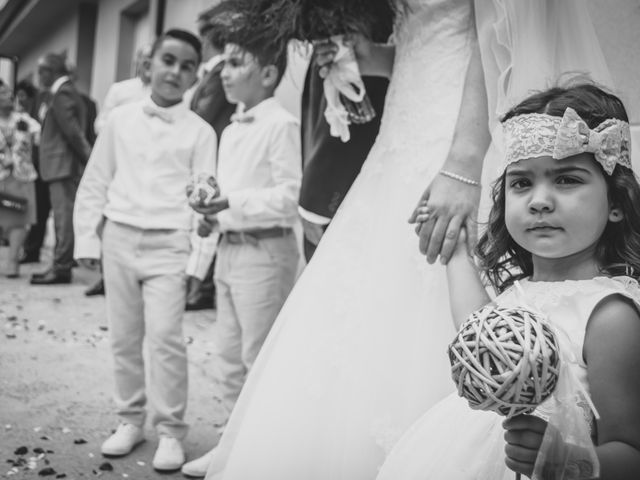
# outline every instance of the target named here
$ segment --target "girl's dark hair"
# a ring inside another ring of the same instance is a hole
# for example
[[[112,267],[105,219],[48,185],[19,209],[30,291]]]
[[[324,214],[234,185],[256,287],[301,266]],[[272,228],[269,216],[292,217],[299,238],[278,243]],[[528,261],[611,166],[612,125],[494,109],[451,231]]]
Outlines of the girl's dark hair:
[[[629,275],[637,278],[640,274],[640,186],[633,172],[628,168],[617,164],[611,176],[603,172],[607,186],[609,202],[624,212],[622,221],[608,223],[596,247],[596,257],[603,273],[609,275]],[[533,269],[531,254],[515,242],[507,230],[505,223],[505,174],[496,180],[492,188],[493,205],[489,216],[487,228],[479,240],[476,250],[482,270],[491,284],[500,292],[517,280],[531,276]],[[580,84],[565,88],[556,87],[529,97],[505,114],[501,122],[520,115],[534,113],[542,113],[562,117],[567,107],[573,108],[592,130],[606,119],[629,120],[621,99],[592,84]]]

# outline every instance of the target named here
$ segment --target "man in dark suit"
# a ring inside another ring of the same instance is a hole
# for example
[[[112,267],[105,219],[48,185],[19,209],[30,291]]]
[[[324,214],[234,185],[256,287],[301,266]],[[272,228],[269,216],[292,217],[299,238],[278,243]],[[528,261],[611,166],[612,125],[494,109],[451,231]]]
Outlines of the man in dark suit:
[[[301,127],[302,141],[303,175],[299,203],[304,235],[304,252],[306,260],[310,260],[323,234],[358,174],[378,134],[388,83],[387,78],[363,76],[363,81],[372,105],[376,113],[376,118],[366,123],[349,125],[351,139],[344,144],[340,138],[331,136],[329,126],[323,114],[327,105],[324,93],[323,80],[319,74],[319,67],[313,57],[307,71],[302,97]],[[380,25],[373,35],[376,41],[385,42],[391,33],[392,26],[390,19],[388,24]]]
[[[90,154],[91,148],[85,134],[87,127],[87,113],[85,103],[69,78],[64,56],[50,53],[40,59],[38,66],[38,73],[41,85],[51,91],[51,101],[43,122],[40,149],[40,172],[42,180],[47,183],[54,217],[55,234],[56,240],[52,268],[41,274],[33,274],[31,284],[51,284],[70,283],[74,242],[72,219],[75,196],[81,176]]]
[[[191,102],[191,109],[211,125],[214,129],[219,140],[223,130],[230,122],[231,115],[235,112],[236,106],[226,100],[220,76],[224,63],[222,54],[224,47],[223,29],[216,22],[216,17],[223,14],[227,8],[223,2],[200,14],[198,18],[198,30],[203,43],[203,57],[207,59],[203,64],[204,73],[200,82],[193,95]],[[186,310],[194,310],[213,307],[214,298],[213,267],[213,261],[201,286],[196,286],[188,292]]]

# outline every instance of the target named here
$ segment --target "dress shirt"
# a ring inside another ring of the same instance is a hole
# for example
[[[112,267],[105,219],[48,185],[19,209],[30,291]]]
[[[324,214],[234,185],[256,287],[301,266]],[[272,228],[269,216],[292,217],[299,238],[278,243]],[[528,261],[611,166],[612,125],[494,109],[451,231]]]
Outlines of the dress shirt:
[[[211,259],[201,252],[213,251],[207,244],[216,241],[213,237],[204,240],[196,235],[197,215],[189,207],[185,189],[195,173],[214,173],[217,143],[214,130],[182,102],[169,108],[160,108],[148,97],[143,100],[116,108],[109,117],[102,132],[98,137],[79,187],[74,212],[75,258],[100,258],[100,239],[98,234],[103,216],[112,221],[144,229],[184,229],[192,231],[192,251],[186,273],[203,279]],[[161,110],[169,119],[145,113],[151,109]]]
[[[62,85],[71,79],[67,76],[61,76],[53,83],[50,90],[53,97],[53,95],[55,95]]]
[[[95,132],[99,134],[105,124],[110,113],[115,107],[142,100],[150,94],[150,89],[148,85],[145,85],[139,77],[135,77],[130,79],[125,80],[112,84],[106,94],[102,108],[94,124]]]
[[[217,178],[223,195],[227,196],[229,201],[229,209],[219,212],[218,217],[221,231],[237,231],[268,228],[277,226],[288,227],[292,226],[298,221],[297,204],[301,180],[301,156],[299,123],[296,118],[287,111],[273,98],[268,98],[240,116],[245,120],[232,122],[223,132],[220,142],[217,173]]]

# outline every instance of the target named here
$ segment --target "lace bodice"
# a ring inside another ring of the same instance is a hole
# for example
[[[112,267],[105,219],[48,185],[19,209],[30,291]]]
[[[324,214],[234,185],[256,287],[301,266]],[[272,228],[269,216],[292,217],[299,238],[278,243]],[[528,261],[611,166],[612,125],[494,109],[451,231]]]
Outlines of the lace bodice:
[[[469,57],[469,45],[473,35],[471,6],[469,0],[413,0],[408,11],[398,19],[394,34],[396,53],[393,73],[387,96],[378,144],[393,150],[401,150],[408,155],[397,156],[398,160],[415,160],[421,164],[429,162],[423,158],[425,151],[431,147],[426,129],[452,134],[460,103],[460,94]],[[438,158],[440,153],[431,151],[430,158]]]
[[[545,313],[549,322],[556,331],[558,341],[563,352],[562,361],[568,362],[572,370],[585,392],[589,393],[587,378],[587,368],[582,355],[587,323],[594,309],[601,300],[611,295],[618,294],[628,298],[640,307],[640,286],[637,281],[629,277],[597,277],[589,280],[554,282],[533,282],[525,280],[507,290],[495,300],[500,306],[527,306]],[[555,407],[553,397],[550,399],[539,406],[536,413],[546,419]],[[588,404],[584,403],[583,408],[587,419],[591,422],[591,414]]]

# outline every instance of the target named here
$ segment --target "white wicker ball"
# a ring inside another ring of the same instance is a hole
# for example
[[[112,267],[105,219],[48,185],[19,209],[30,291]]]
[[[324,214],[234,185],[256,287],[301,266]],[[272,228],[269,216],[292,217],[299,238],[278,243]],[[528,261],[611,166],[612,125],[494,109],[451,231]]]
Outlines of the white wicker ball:
[[[220,196],[220,188],[215,178],[211,175],[205,173],[201,173],[194,176],[191,183],[187,188],[188,201],[190,206],[195,207],[205,207],[209,205],[212,200]]]
[[[468,400],[470,408],[495,411],[508,417],[532,411],[553,392],[558,379],[559,367],[559,347],[555,335],[542,316],[523,308],[507,308],[488,306],[473,313],[462,326],[448,349],[452,370],[452,377],[457,386],[458,394]]]

